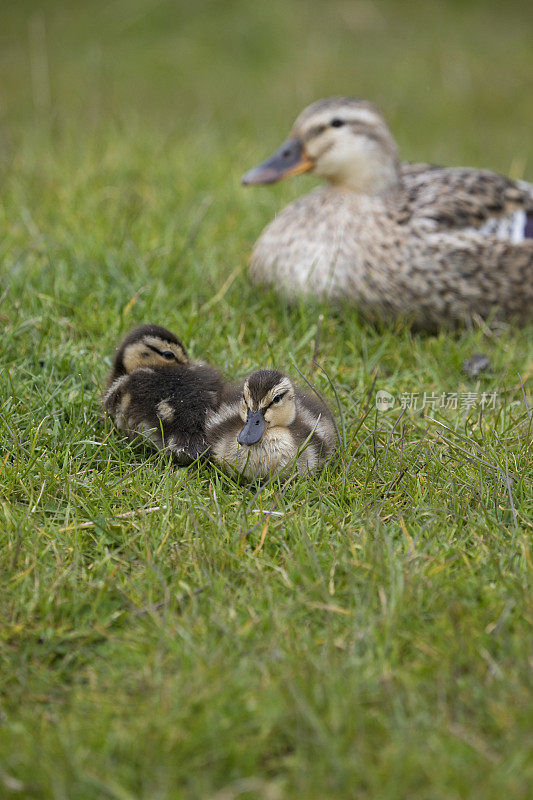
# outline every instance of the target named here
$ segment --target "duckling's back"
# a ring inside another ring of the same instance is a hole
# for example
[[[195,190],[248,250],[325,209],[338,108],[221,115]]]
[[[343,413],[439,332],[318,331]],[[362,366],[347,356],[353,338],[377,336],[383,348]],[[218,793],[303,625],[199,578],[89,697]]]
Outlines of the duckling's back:
[[[205,433],[205,423],[207,411],[218,406],[222,395],[223,383],[218,371],[208,366],[200,365],[185,365],[178,367],[171,366],[147,367],[139,368],[115,381],[104,397],[104,403],[118,428],[124,431],[132,438],[140,434],[147,439],[159,449],[169,449],[181,464],[188,464],[208,449]]]

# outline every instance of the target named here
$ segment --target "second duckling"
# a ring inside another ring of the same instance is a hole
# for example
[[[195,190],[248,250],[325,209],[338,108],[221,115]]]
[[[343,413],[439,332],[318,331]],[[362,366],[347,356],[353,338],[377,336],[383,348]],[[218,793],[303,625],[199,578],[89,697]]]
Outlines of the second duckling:
[[[282,471],[293,462],[297,473],[306,473],[323,465],[334,451],[337,438],[336,427],[332,413],[322,401],[295,388],[288,377],[278,370],[260,370],[250,375],[244,382],[242,393],[235,391],[235,396],[215,410],[207,411],[206,432],[211,451],[211,458],[221,464],[234,468],[247,478],[261,479]]]
[[[206,411],[215,409],[221,402],[223,382],[217,370],[205,365],[191,363],[182,342],[169,331],[157,325],[142,325],[129,333],[118,348],[107,384],[107,390],[103,398],[105,406],[117,427],[133,439],[140,435],[158,449],[165,449],[171,452],[181,466],[188,464],[209,449],[205,433]]]

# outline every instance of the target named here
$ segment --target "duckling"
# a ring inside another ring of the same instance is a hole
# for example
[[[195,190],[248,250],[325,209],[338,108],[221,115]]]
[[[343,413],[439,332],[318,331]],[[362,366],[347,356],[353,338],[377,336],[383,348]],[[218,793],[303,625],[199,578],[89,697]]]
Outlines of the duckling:
[[[117,351],[103,400],[105,407],[119,429],[123,431],[132,439],[140,435],[158,448],[170,451],[181,465],[188,464],[209,449],[205,433],[206,411],[217,407],[224,384],[218,371],[209,366],[190,362],[184,346],[176,336],[164,328],[151,324],[138,326],[126,336]]]
[[[356,303],[371,319],[405,318],[426,329],[496,317],[527,323],[533,319],[533,184],[512,180],[491,172],[465,168],[445,168],[400,162],[397,146],[381,113],[370,102],[348,97],[335,97],[314,102],[299,115],[288,139],[273,156],[244,175],[244,185],[268,184],[305,171],[325,179],[327,183],[287,206],[262,232],[251,255],[250,274],[253,281],[270,283],[291,295],[306,294]]]
[[[211,458],[223,465],[235,468],[247,478],[260,479],[280,472],[294,461],[297,473],[308,472],[322,466],[332,453],[336,444],[336,427],[332,413],[322,401],[295,388],[288,377],[278,370],[260,370],[247,377],[241,390],[234,390],[234,396],[207,414],[206,429]]]

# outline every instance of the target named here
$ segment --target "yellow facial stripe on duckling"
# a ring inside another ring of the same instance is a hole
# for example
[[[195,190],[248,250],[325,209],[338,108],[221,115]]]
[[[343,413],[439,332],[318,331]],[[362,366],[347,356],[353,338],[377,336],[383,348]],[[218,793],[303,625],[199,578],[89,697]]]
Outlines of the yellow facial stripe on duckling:
[[[254,385],[252,389],[249,382],[250,378],[246,380],[243,387],[243,401],[246,407],[251,410],[265,409],[273,403],[279,396],[288,392],[294,394],[293,386],[288,378],[283,376],[277,383],[269,388],[263,385]],[[268,374],[268,371],[261,371],[250,376],[255,379],[257,375]]]
[[[178,344],[160,339],[158,337],[146,336],[142,340],[136,341],[127,346],[124,352],[123,359],[124,368],[129,373],[136,369],[146,366],[153,366],[179,364],[188,364],[188,359],[184,350]]]
[[[152,352],[156,352],[169,362],[173,360],[170,354],[173,354],[174,359],[179,363],[185,364],[190,362],[183,348],[177,343],[154,337],[147,336],[144,341],[148,347]]]
[[[284,378],[266,393],[263,398],[260,399],[259,404],[259,408],[265,409],[272,405],[273,403],[281,401],[282,397],[287,393],[293,394],[293,388],[291,383],[288,378]]]
[[[294,390],[291,383],[288,378],[286,378],[270,390],[260,403],[260,407],[263,411],[265,420],[270,428],[279,427],[287,427],[291,425],[294,420],[296,412],[294,397]]]
[[[294,400],[294,396],[287,393],[283,397],[278,403],[273,403],[265,410],[264,414],[265,420],[270,428],[281,427],[289,427],[294,420],[296,413],[296,409]]]
[[[248,381],[245,381],[243,388],[243,397],[242,399],[245,409],[254,409],[254,404],[249,388]]]

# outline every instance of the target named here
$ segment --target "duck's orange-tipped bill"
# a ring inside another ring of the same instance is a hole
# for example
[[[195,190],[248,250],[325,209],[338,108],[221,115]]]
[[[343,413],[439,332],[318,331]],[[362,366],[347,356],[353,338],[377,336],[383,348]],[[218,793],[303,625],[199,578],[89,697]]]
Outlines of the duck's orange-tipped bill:
[[[271,184],[290,176],[309,171],[314,166],[314,162],[305,154],[301,140],[294,138],[288,140],[266,161],[250,170],[243,176],[242,181],[243,185],[252,185]]]

